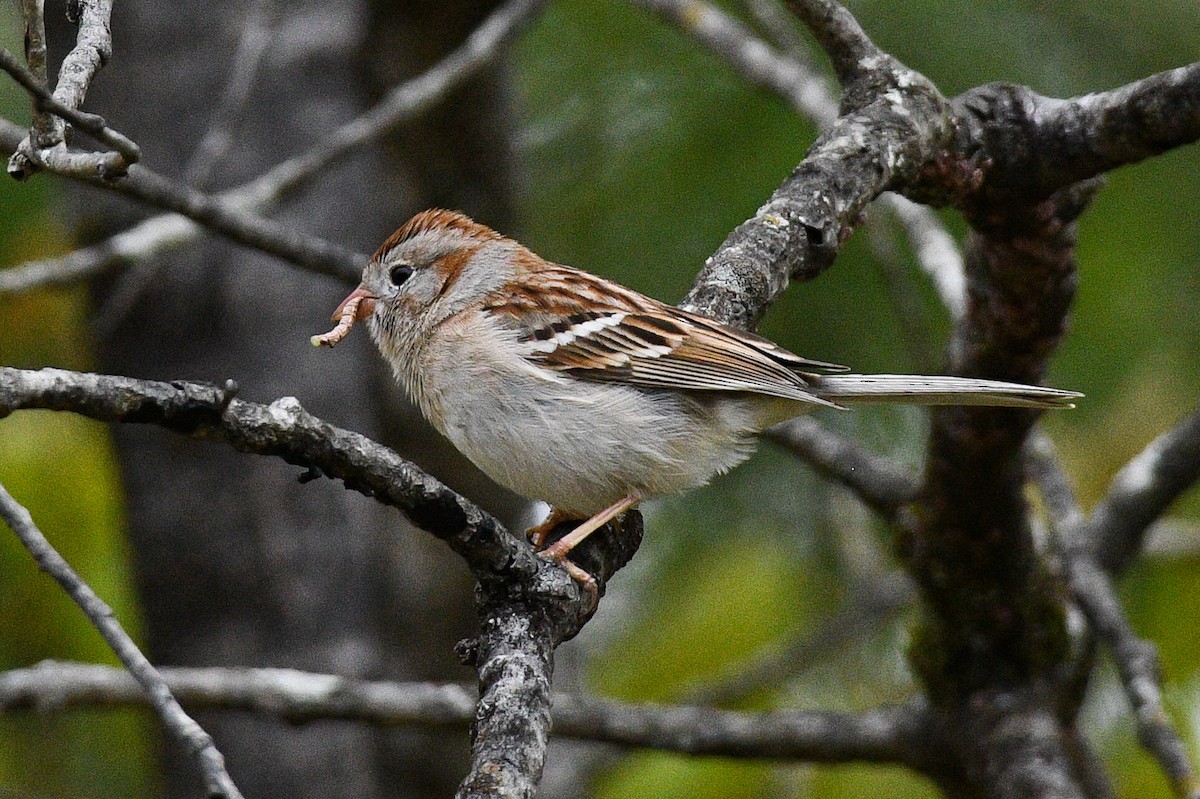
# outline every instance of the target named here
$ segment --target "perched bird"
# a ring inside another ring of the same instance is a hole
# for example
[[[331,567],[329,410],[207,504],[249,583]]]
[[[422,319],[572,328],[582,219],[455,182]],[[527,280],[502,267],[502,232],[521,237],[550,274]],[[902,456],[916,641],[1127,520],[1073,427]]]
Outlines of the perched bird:
[[[566,559],[566,554],[589,534],[640,501],[697,487],[748,458],[764,428],[818,408],[880,402],[1066,408],[1081,394],[1036,386],[945,376],[835,374],[846,368],[798,356],[765,339],[661,302],[587,272],[547,261],[518,243],[454,211],[430,210],[417,214],[384,242],[364,270],[361,283],[336,309],[334,330],[312,338],[313,345],[335,345],[357,321],[365,320],[376,345],[426,419],[492,479],[522,495],[550,503],[551,517],[530,532],[537,548],[593,590],[593,578]],[[557,524],[574,519],[587,520],[544,550],[545,537]]]

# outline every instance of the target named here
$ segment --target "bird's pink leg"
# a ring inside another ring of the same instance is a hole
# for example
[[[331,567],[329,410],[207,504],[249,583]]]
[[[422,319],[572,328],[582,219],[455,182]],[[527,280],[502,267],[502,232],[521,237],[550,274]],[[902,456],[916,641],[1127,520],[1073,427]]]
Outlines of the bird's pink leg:
[[[625,497],[587,520],[556,542],[538,552],[539,556],[564,568],[582,587],[588,596],[590,605],[589,613],[594,612],[598,604],[599,596],[597,583],[593,576],[567,558],[568,553],[588,536],[625,511],[636,505],[639,499],[635,497]],[[555,519],[556,510],[552,510],[551,516],[537,528],[531,529],[530,534],[538,534],[540,528],[554,522],[552,526],[546,528],[542,536],[542,541],[557,524],[570,518],[563,513],[562,518]]]
[[[557,563],[562,563],[569,552],[590,535],[615,517],[636,505],[640,499],[632,496],[627,496],[609,506],[581,524],[565,536],[539,553],[542,557]]]

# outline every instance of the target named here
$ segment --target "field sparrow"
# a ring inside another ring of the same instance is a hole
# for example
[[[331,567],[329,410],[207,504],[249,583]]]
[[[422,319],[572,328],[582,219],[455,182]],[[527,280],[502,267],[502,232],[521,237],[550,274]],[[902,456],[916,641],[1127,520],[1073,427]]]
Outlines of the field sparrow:
[[[820,407],[885,402],[1067,408],[1080,394],[1043,387],[946,376],[832,374],[845,368],[797,356],[768,340],[666,304],[589,273],[547,261],[516,242],[454,211],[430,210],[417,214],[384,242],[364,270],[361,284],[337,307],[334,330],[312,339],[314,345],[335,345],[362,319],[403,387],[431,423],[491,478],[520,494],[550,503],[552,517],[531,532],[538,548],[554,525],[573,518],[587,520],[541,553],[593,589],[590,576],[566,560],[566,553],[593,531],[642,500],[695,488],[747,458],[764,428]]]

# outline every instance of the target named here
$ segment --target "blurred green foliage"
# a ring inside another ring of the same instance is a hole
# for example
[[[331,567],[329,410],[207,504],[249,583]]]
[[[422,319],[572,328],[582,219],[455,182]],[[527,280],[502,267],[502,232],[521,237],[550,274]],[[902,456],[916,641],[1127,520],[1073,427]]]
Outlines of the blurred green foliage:
[[[106,427],[68,414],[38,411],[17,413],[0,423],[0,481],[32,514],[41,531],[108,604],[127,629],[136,636],[139,624],[122,524],[119,478]],[[154,794],[153,729],[146,712],[92,712],[0,715],[0,796],[124,798]],[[0,532],[0,663],[2,669],[27,666],[47,658],[118,664],[108,647],[72,601],[41,570],[5,526]],[[0,301],[0,363],[31,368],[50,365],[76,369],[89,368],[85,290],[80,287],[34,293]],[[23,184],[0,178],[0,266],[55,255],[70,248],[70,238],[53,214],[54,184],[42,178]],[[7,76],[0,80],[0,115],[27,123],[29,102]],[[18,19],[9,5],[0,10],[0,43],[19,52]]]
[[[513,68],[521,114],[520,236],[541,255],[609,276],[666,300],[678,300],[706,256],[753,211],[798,162],[816,131],[775,97],[748,87],[720,61],[651,16],[609,0],[558,0],[518,46]],[[631,699],[672,701],[761,647],[810,629],[847,597],[845,530],[870,523],[793,460],[768,447],[752,463],[685,499],[664,500],[650,509],[644,551],[617,581],[597,623],[604,646],[591,657],[590,684],[602,692]],[[1080,226],[1081,280],[1073,330],[1053,366],[1051,382],[1088,393],[1076,412],[1054,414],[1047,422],[1086,504],[1095,502],[1122,463],[1194,406],[1200,378],[1200,224],[1200,154],[1194,146],[1115,173]],[[860,0],[850,6],[879,44],[933,79],[948,95],[997,79],[1025,83],[1047,95],[1065,96],[1108,88],[1195,60],[1200,8],[1193,0],[1081,0],[1053,3]],[[63,414],[20,413],[0,423],[0,478],[129,627],[137,627],[112,454],[104,428]],[[0,717],[0,794],[39,796],[151,796],[157,791],[148,765],[152,733],[144,715],[101,712]],[[867,237],[859,235],[822,279],[791,289],[765,319],[763,331],[798,352],[872,371],[918,370]],[[932,785],[899,769],[868,766],[802,767],[642,753],[607,771],[596,788],[600,797],[749,797],[934,796]],[[1200,708],[1200,645],[1192,632],[1200,570],[1193,559],[1142,562],[1122,587],[1136,627],[1159,643],[1169,681],[1168,700],[1194,751]],[[96,634],[9,537],[0,537],[0,667],[26,665],[44,657],[110,661]],[[754,695],[742,707],[798,706],[853,709],[902,699],[911,686],[902,664],[907,622],[901,619],[839,656]],[[0,302],[0,361],[8,365],[88,367],[85,293],[56,290]],[[52,214],[52,182],[41,177],[22,185],[0,180],[0,265],[61,252],[71,244]],[[1136,745],[1127,710],[1110,677],[1100,681],[1088,718],[1124,796],[1168,797],[1166,782]],[[825,419],[883,452],[917,465],[925,417],[914,410],[879,408]],[[949,328],[932,292],[902,249],[905,279],[940,346]],[[27,104],[10,82],[0,78],[0,113],[25,123]],[[8,7],[0,11],[0,41],[14,49],[17,24]],[[1200,499],[1192,496],[1175,513],[1200,522]],[[877,529],[875,553],[886,549],[886,534]]]

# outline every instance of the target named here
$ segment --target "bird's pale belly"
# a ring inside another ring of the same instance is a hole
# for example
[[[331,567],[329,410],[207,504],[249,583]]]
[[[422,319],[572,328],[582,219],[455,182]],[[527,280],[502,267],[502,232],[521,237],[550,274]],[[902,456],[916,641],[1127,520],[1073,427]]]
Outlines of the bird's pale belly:
[[[482,470],[499,483],[527,497],[543,500],[561,510],[585,518],[627,496],[646,498],[683,491],[706,483],[714,474],[728,469],[746,458],[754,446],[748,420],[724,407],[722,414],[730,423],[716,425],[682,412],[680,395],[638,389],[623,385],[561,378],[546,381],[532,392],[526,382],[515,392],[493,380],[476,387],[463,387],[444,409],[443,433]]]

